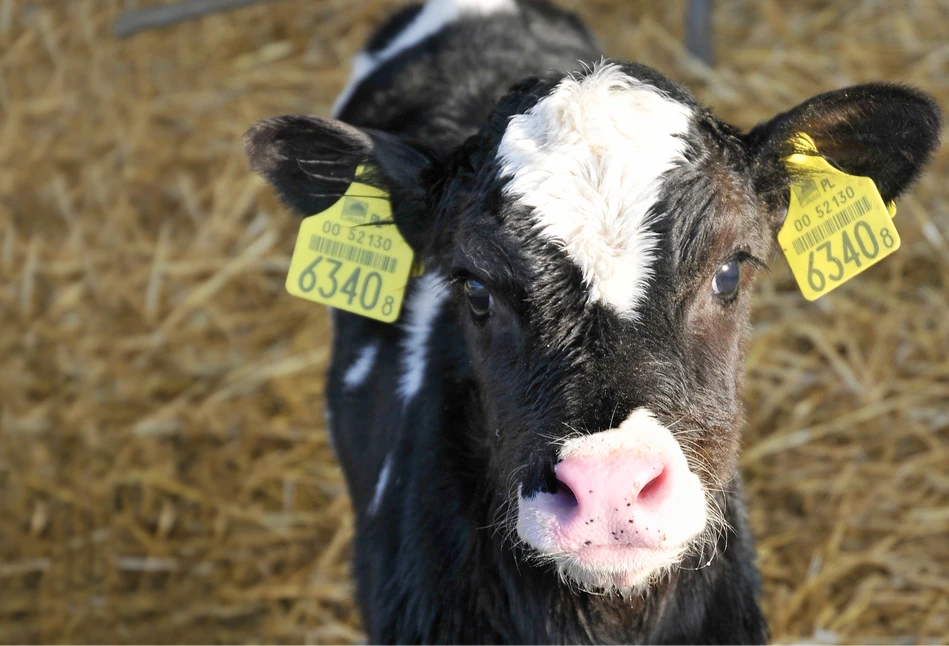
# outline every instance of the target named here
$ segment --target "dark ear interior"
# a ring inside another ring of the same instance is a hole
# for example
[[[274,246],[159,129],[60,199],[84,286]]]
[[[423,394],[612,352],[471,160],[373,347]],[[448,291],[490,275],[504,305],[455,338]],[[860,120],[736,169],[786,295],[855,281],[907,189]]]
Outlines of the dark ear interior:
[[[417,250],[424,246],[426,188],[423,184],[424,171],[431,166],[432,158],[420,147],[385,132],[358,128],[339,121],[310,116],[283,116],[258,122],[244,136],[245,148],[252,168],[272,184],[285,204],[303,216],[319,213],[333,204],[346,192],[360,164],[366,164],[367,172],[360,177],[360,181],[384,189],[389,193],[396,224],[407,241]]]
[[[900,196],[920,174],[940,141],[941,110],[930,96],[908,87],[890,84],[876,83],[856,86],[818,95],[756,127],[745,137],[760,170],[759,189],[773,199],[783,193],[783,203],[775,198],[778,204],[787,205],[787,176],[782,159],[795,152],[793,140],[797,133],[806,133],[813,139],[820,154],[839,169],[850,174],[872,177],[885,202],[890,202]]]

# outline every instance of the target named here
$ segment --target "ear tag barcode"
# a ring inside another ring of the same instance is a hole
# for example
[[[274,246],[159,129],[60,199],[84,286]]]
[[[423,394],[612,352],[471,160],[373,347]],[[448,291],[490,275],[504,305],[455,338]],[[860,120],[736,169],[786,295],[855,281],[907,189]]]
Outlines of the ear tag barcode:
[[[304,219],[301,223],[286,282],[286,289],[292,295],[385,322],[394,322],[399,316],[408,279],[413,267],[413,252],[391,220],[391,206],[386,192],[354,180],[343,196],[327,210]],[[357,179],[362,175],[363,167],[356,170]]]
[[[777,238],[802,293],[806,299],[813,301],[836,288],[896,251],[902,242],[893,222],[896,210],[894,204],[886,205],[871,178],[849,175],[836,169],[820,156],[812,139],[804,133],[799,135],[798,149],[804,151],[785,158],[792,176],[788,214]]]

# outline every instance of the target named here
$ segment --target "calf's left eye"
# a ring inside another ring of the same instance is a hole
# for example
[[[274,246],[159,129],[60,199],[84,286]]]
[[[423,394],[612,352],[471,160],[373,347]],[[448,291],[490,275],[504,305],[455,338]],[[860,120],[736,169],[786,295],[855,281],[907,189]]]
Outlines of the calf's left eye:
[[[741,275],[741,264],[738,259],[732,258],[725,262],[715,273],[712,280],[712,288],[714,293],[722,300],[727,302],[735,298],[739,290]]]
[[[478,317],[483,317],[489,314],[493,302],[493,298],[485,286],[480,282],[474,279],[470,278],[465,281],[465,290],[469,303],[470,308],[473,314]]]

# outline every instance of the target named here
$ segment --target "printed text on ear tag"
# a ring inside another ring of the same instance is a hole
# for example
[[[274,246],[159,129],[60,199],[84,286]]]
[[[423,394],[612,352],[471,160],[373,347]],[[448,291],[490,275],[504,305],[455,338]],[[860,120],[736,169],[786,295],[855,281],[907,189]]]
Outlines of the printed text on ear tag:
[[[412,269],[414,253],[392,222],[389,196],[381,190],[354,180],[343,196],[327,210],[304,219],[301,223],[286,282],[286,289],[290,294],[384,322],[394,322],[399,316],[409,275]],[[361,166],[356,172],[357,179],[362,173]]]
[[[900,245],[900,238],[893,222],[895,207],[884,203],[872,179],[849,175],[834,168],[823,158],[815,154],[794,154],[785,159],[792,176],[788,214],[777,238],[804,298],[812,301],[826,294],[896,251]],[[815,152],[813,141],[803,134],[799,143]]]

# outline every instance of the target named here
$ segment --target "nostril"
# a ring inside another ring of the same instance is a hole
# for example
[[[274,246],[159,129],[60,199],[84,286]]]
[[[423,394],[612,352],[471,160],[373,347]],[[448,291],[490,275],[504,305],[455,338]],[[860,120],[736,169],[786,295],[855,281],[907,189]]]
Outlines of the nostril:
[[[557,480],[557,485],[558,487],[556,492],[557,496],[561,499],[561,503],[566,507],[577,507],[579,503],[576,496],[571,488],[565,483],[563,481]]]
[[[665,487],[668,477],[668,470],[661,466],[659,473],[641,489],[637,497],[637,502],[647,502],[651,499],[657,497]]]
[[[557,477],[555,469],[552,465],[548,465],[544,469],[541,475],[542,481],[541,492],[554,495],[561,507],[565,509],[578,507],[579,503],[575,494],[569,485]]]

